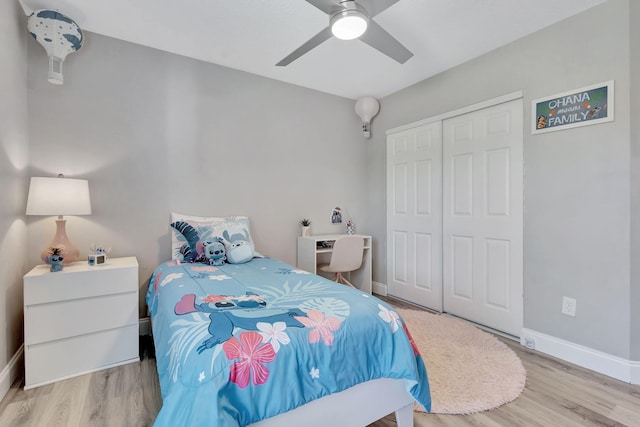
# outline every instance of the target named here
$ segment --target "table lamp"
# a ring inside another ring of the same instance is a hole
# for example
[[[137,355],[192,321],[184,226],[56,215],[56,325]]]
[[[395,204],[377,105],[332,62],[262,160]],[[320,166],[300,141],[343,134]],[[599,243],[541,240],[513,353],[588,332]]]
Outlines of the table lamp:
[[[66,234],[66,221],[62,216],[67,215],[91,215],[90,194],[87,180],[65,178],[61,173],[56,177],[31,177],[26,210],[26,215],[36,215],[59,216],[56,220],[56,233],[53,239],[41,254],[41,259],[46,263],[51,250],[55,247],[63,249],[64,260],[63,264],[66,265],[79,259],[79,250],[69,240]]]

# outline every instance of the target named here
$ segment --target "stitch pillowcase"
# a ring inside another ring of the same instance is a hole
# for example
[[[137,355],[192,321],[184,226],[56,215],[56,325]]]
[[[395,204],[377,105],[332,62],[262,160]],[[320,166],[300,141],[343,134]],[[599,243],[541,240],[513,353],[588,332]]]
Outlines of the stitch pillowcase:
[[[203,217],[187,215],[171,212],[171,223],[178,221],[182,221],[187,223],[193,227],[197,231],[199,236],[198,249],[199,254],[202,249],[202,242],[207,241],[212,241],[219,237],[225,239],[225,230],[227,236],[233,236],[239,234],[246,236],[246,241],[248,241],[253,257],[263,257],[255,251],[255,245],[250,235],[249,218],[245,216],[217,217]],[[181,233],[170,227],[172,234],[172,259],[183,259],[180,249],[187,241]],[[230,243],[225,240],[225,245],[228,249],[227,243]]]

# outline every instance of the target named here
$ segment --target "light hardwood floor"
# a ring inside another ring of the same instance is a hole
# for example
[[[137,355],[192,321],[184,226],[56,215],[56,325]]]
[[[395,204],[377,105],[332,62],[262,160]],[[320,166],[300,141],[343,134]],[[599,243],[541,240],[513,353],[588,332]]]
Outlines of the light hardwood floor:
[[[438,426],[563,426],[640,426],[640,386],[633,386],[558,360],[535,351],[531,351],[510,340],[500,338],[520,356],[527,373],[527,382],[523,394],[515,401],[493,410],[467,416],[415,414],[415,427]],[[16,427],[83,427],[94,426],[117,427],[151,426],[161,404],[153,347],[149,344],[149,340],[141,339],[141,362],[105,370],[25,391],[22,379],[16,381],[0,404],[0,427]],[[390,415],[369,427],[389,427],[396,426],[394,416]],[[400,302],[389,300],[392,304],[403,306]]]

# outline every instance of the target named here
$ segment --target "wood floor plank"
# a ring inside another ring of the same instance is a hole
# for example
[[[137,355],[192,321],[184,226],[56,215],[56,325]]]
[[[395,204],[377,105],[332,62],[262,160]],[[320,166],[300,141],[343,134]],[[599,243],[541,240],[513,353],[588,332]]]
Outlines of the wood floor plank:
[[[624,425],[640,425],[640,414],[632,407],[624,407],[620,406],[615,408],[610,416],[611,418],[616,420]]]
[[[548,401],[552,401],[561,408],[563,408],[573,413],[580,414],[589,413],[588,419],[597,420],[602,425],[615,425],[615,422],[620,421],[612,417],[614,408],[616,407],[614,392],[608,393],[604,390],[598,389],[595,384],[590,384],[579,378],[558,371],[552,370],[551,375],[547,377],[541,376],[537,378],[528,388],[534,391],[538,391],[537,396]],[[529,372],[535,373],[534,366],[531,366]]]
[[[81,412],[79,409],[83,407],[87,396],[86,392],[89,381],[89,376],[81,376],[53,384],[53,388],[47,398],[47,404],[45,409],[39,419],[38,423],[44,425],[59,426],[78,425],[81,421],[79,416]],[[68,393],[68,390],[74,390],[74,393]]]
[[[107,414],[105,411],[105,406],[107,397],[106,392],[106,385],[109,375],[109,370],[118,368],[112,368],[110,369],[104,370],[91,374],[91,380],[87,389],[87,397],[84,408],[82,408],[81,423],[80,425],[93,426],[105,426]],[[117,416],[117,412],[114,416]],[[114,424],[116,420],[113,420]]]

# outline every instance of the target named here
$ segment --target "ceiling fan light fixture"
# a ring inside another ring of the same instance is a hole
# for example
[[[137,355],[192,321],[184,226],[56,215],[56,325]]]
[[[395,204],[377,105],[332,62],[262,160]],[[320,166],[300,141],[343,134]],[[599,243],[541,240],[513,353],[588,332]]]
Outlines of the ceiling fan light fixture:
[[[412,57],[413,53],[409,50],[378,24],[372,20],[376,16],[400,0],[305,0],[310,4],[326,14],[329,21],[328,25],[319,32],[277,63],[275,65],[279,67],[288,65],[326,41],[335,38],[348,40],[360,38],[358,39],[398,63],[403,64]],[[366,4],[366,9],[359,3]],[[357,28],[353,30],[354,23]]]
[[[357,6],[353,5],[331,16],[330,21],[330,25],[332,33],[336,38],[343,40],[351,40],[356,39],[364,34],[368,26],[368,18],[365,12],[357,8]]]

